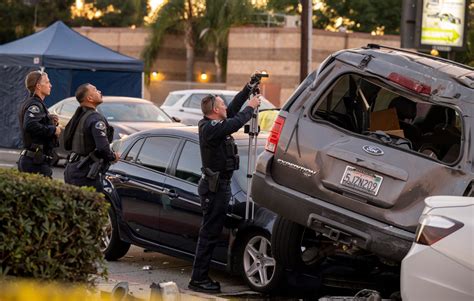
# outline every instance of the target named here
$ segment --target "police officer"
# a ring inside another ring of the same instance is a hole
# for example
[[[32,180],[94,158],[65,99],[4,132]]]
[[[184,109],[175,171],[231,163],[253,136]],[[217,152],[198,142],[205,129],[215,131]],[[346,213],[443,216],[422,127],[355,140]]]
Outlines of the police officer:
[[[236,146],[231,134],[237,131],[252,118],[254,110],[260,103],[259,94],[250,99],[246,108],[239,112],[242,106],[258,83],[258,78],[254,75],[251,80],[235,97],[227,109],[222,97],[210,95],[202,99],[201,106],[204,118],[198,122],[203,175],[199,182],[198,191],[201,201],[201,208],[203,212],[203,217],[198,240],[191,279],[187,288],[197,291],[214,293],[220,291],[220,283],[209,278],[208,273],[212,254],[223,228],[226,215],[226,209],[231,196],[230,181],[234,170],[239,169],[239,159]]]
[[[87,83],[78,87],[75,95],[80,105],[71,119],[66,126],[64,136],[65,150],[72,150],[64,174],[64,179],[66,183],[72,184],[78,186],[89,186],[93,187],[98,191],[102,191],[101,174],[105,172],[110,163],[118,160],[119,155],[111,150],[109,145],[113,137],[113,129],[108,123],[105,117],[96,111],[97,106],[103,102],[101,92],[93,85]]]
[[[37,173],[52,178],[52,170],[50,166],[53,148],[57,146],[57,140],[61,131],[58,125],[58,116],[49,114],[48,110],[44,104],[45,97],[50,95],[52,86],[46,73],[41,71],[33,71],[26,76],[25,85],[29,92],[29,96],[21,105],[19,114],[20,128],[22,132],[23,142],[25,149],[21,152],[18,164],[19,171],[33,173]]]

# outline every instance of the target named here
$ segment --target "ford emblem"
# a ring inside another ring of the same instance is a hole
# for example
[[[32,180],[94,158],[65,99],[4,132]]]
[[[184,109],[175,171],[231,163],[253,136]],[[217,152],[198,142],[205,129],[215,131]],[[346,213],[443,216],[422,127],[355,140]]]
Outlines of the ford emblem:
[[[368,153],[372,155],[379,156],[383,155],[384,154],[383,150],[376,146],[366,145],[364,147],[363,145],[363,150]]]

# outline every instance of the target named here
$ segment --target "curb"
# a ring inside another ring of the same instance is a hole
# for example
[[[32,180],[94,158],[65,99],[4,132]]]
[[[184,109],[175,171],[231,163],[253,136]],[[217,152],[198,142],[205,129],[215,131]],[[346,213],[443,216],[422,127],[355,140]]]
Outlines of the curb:
[[[207,294],[184,289],[181,290],[174,282],[163,282],[158,284],[153,283],[149,286],[143,284],[130,282],[109,280],[107,283],[101,283],[96,286],[101,293],[101,295],[108,295],[113,300],[157,301],[193,300],[191,301],[200,300],[206,300],[225,301],[230,299],[221,297],[218,295]]]

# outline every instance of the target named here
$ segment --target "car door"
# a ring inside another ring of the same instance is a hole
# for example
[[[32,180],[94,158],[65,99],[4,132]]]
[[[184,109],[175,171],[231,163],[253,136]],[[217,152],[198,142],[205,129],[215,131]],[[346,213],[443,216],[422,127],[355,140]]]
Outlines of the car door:
[[[178,139],[165,136],[153,136],[139,139],[131,148],[123,160],[113,165],[111,170],[109,170],[116,191],[120,197],[122,209],[122,217],[136,236],[150,241],[159,242],[159,216],[165,194],[163,187],[165,180],[165,173],[172,159],[172,155],[176,150],[179,143]]]
[[[400,138],[373,132],[364,116],[373,109],[373,101],[390,101],[402,94],[408,98],[422,102],[416,95],[408,95],[404,90],[384,89],[385,83],[373,79],[372,83],[360,77],[347,74],[326,77],[315,86],[320,89],[309,89],[300,95],[300,100],[307,103],[287,116],[272,168],[275,181],[281,184],[322,200],[413,232],[424,205],[422,200],[427,196],[437,194],[462,194],[464,189],[460,183],[466,175],[456,174],[456,166],[435,160],[412,149]],[[340,73],[348,72],[342,67],[334,68]],[[391,123],[388,118],[384,124]],[[368,106],[367,111],[361,108]]]
[[[165,183],[164,189],[168,194],[164,202],[160,218],[160,233],[163,243],[172,247],[189,253],[194,254],[196,247],[202,218],[202,214],[198,192],[198,184],[201,174],[201,162],[200,151],[198,143],[193,141],[185,140],[180,150],[171,170],[170,176]],[[221,238],[217,245],[214,258],[220,261],[226,261],[225,253],[226,255],[228,236],[228,231],[227,229],[222,232]]]

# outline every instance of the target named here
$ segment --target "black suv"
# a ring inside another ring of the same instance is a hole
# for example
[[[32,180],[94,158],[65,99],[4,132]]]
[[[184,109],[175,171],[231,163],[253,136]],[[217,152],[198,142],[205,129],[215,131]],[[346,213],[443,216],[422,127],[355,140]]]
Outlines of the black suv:
[[[433,195],[471,195],[474,176],[473,151],[470,146],[474,98],[474,69],[451,61],[398,49],[369,44],[363,48],[339,51],[328,57],[319,68],[305,79],[285,104],[274,124],[264,152],[260,155],[252,182],[253,200],[280,215],[273,227],[272,246],[274,257],[286,267],[311,266],[332,255],[342,252],[352,254],[375,255],[385,263],[396,264],[406,255],[414,239],[419,218],[424,206],[424,198]]]

